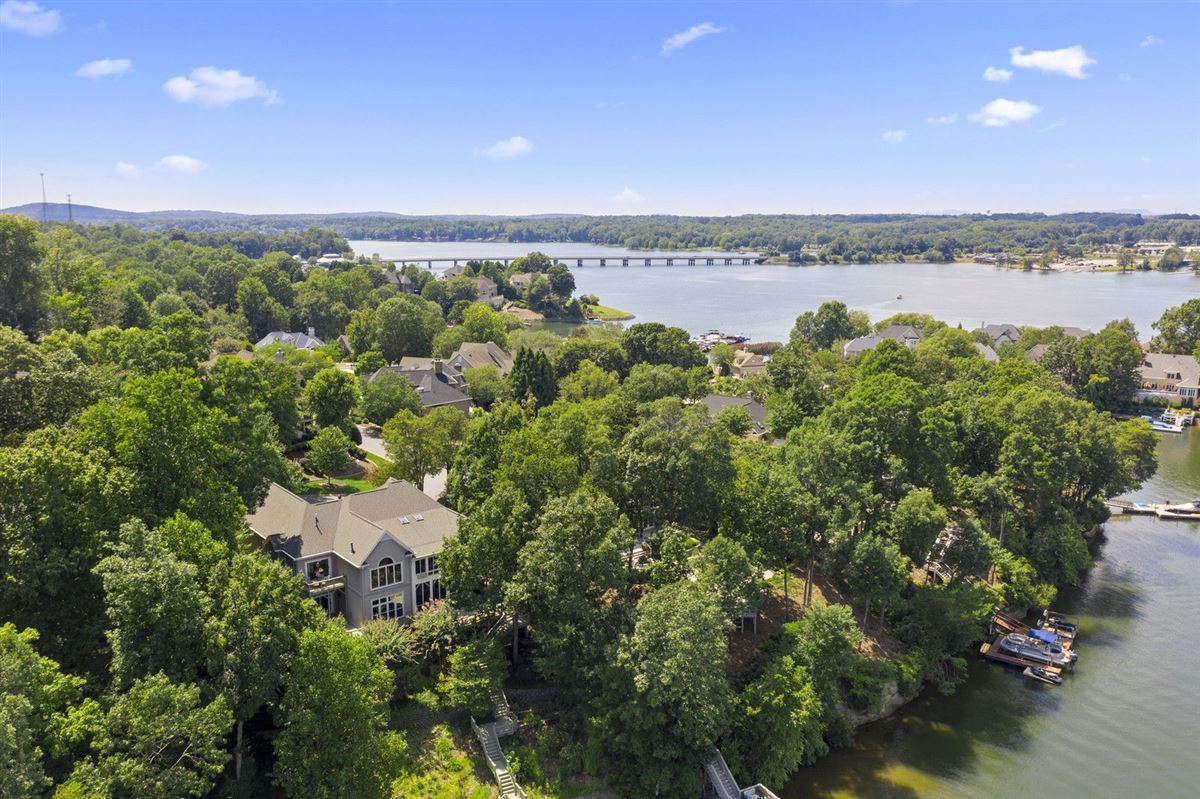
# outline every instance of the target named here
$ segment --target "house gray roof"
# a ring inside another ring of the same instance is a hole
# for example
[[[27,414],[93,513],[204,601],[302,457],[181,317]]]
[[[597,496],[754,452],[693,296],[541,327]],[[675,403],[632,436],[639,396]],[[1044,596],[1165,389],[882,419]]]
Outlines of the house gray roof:
[[[470,368],[489,366],[496,368],[503,376],[507,376],[512,368],[514,356],[493,342],[489,341],[485,343],[467,342],[462,344],[449,360],[449,365],[461,371]]]
[[[1015,342],[1023,335],[1017,326],[1006,323],[985,325],[974,332],[983,332],[996,345],[1007,342]]]
[[[1043,343],[1039,343],[1030,348],[1026,355],[1027,359],[1035,363],[1039,362],[1044,356],[1049,349],[1049,345]]]
[[[404,274],[396,269],[392,268],[385,270],[385,276],[389,284],[397,286],[406,291],[412,288],[414,284],[412,280],[409,276]]]
[[[906,343],[910,341],[919,341],[923,338],[921,332],[916,328],[910,325],[890,324],[878,331],[877,335],[881,338],[889,338],[900,343]]]
[[[1143,362],[1139,368],[1139,372],[1143,380],[1161,380],[1165,378],[1174,379],[1178,385],[1190,388],[1200,388],[1200,365],[1195,357],[1188,355],[1157,353],[1146,353],[1143,357]]]
[[[323,501],[309,501],[272,482],[264,503],[247,518],[247,524],[257,535],[270,542],[275,551],[284,552],[295,560],[331,552],[356,567],[361,566],[382,538],[388,535],[418,557],[439,552],[445,540],[457,533],[458,514],[438,503],[407,482],[391,480],[374,490]]]
[[[315,349],[324,346],[324,342],[315,336],[305,333],[295,333],[280,331],[274,331],[269,333],[256,343],[255,347],[266,347],[278,344],[290,345],[298,349]]]
[[[509,284],[515,288],[523,289],[528,287],[532,282],[535,275],[531,273],[515,273],[508,277]]]
[[[843,352],[844,356],[849,356],[870,350],[877,346],[883,339],[881,336],[862,336],[846,342],[843,348]]]
[[[474,282],[478,291],[485,291],[485,290],[494,292],[497,288],[496,282],[484,275],[475,277]]]
[[[1069,326],[1062,326],[1061,328],[1064,333],[1069,336],[1078,339],[1082,338],[1088,335],[1091,335],[1092,331],[1084,328]]]
[[[987,363],[998,363],[1000,359],[997,353],[991,346],[977,342],[975,342],[974,346]]]
[[[766,429],[765,423],[767,412],[764,406],[749,397],[743,397],[709,394],[700,401],[706,408],[710,417],[715,417],[717,413],[725,408],[736,406],[745,407],[754,423],[755,433],[763,433]]]
[[[464,274],[465,270],[464,266],[457,264],[455,264],[442,272],[442,277],[446,279]]]
[[[367,382],[374,381],[380,374],[391,372],[409,379],[421,399],[424,409],[471,401],[464,391],[467,384],[458,370],[436,359],[430,359],[430,365],[424,366],[417,362],[427,359],[403,358],[400,365],[385,366],[373,373]]]

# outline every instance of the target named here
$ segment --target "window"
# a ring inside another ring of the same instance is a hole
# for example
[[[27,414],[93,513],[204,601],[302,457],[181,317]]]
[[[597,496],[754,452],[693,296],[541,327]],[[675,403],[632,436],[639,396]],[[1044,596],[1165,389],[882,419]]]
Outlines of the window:
[[[402,569],[400,565],[393,562],[392,558],[386,557],[380,560],[378,566],[370,571],[371,589],[373,590],[395,584],[402,581]]]
[[[310,583],[326,579],[330,576],[330,563],[327,557],[322,559],[313,561],[306,564],[305,571],[306,581]]]
[[[429,556],[417,559],[414,564],[414,574],[418,576],[437,573],[436,556]]]
[[[435,578],[429,581],[417,584],[415,588],[416,600],[417,609],[434,600],[444,599],[446,595],[444,588],[440,585],[440,580]]]
[[[403,602],[399,594],[372,600],[371,605],[371,619],[385,618],[392,619],[403,617],[404,613]]]

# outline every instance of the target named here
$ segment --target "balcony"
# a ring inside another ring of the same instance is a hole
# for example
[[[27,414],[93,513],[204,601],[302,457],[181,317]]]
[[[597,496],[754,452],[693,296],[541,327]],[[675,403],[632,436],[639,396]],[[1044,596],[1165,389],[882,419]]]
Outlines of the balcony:
[[[345,587],[346,581],[344,574],[310,581],[306,585],[306,591],[309,596],[315,598],[321,596],[325,596]]]

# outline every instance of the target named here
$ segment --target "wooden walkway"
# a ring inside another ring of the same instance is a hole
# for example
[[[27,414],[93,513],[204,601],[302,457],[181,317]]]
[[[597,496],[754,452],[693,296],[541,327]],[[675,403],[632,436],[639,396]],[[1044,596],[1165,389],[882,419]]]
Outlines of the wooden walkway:
[[[739,787],[728,766],[720,750],[715,750],[713,758],[705,764],[704,769],[708,782],[709,794],[719,799],[779,799],[774,793],[760,783],[744,788]]]
[[[507,701],[502,689],[498,688],[491,693],[491,698],[495,711],[496,721],[478,725],[472,716],[470,720],[472,729],[480,742],[489,766],[497,782],[501,799],[527,799],[527,795],[519,785],[509,769],[507,761],[499,741],[501,737],[513,734],[518,728],[518,722]]]

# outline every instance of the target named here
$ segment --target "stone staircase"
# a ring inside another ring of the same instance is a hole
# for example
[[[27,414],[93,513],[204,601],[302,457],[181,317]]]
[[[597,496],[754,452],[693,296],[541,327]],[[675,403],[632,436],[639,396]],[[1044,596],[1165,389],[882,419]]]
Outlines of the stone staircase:
[[[510,707],[502,689],[496,688],[490,696],[495,710],[496,721],[479,725],[471,718],[471,727],[479,740],[490,768],[498,784],[501,799],[527,799],[526,795],[509,770],[507,760],[498,739],[512,734],[518,730],[518,720]]]

